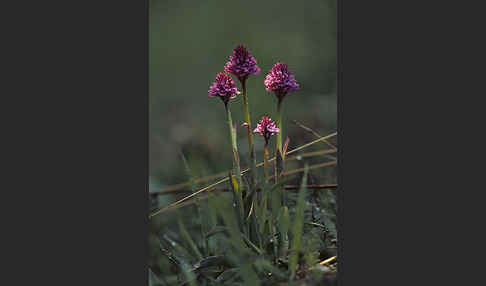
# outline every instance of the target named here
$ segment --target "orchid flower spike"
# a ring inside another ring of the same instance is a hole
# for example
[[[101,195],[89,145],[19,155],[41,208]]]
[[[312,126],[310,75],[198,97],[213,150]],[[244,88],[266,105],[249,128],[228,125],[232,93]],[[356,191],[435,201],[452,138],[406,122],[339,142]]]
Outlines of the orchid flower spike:
[[[265,141],[265,145],[267,145],[269,140],[271,136],[281,131],[280,130],[280,129],[276,127],[275,123],[272,121],[270,117],[264,116],[263,116],[257,125],[253,132],[256,133],[260,133],[264,139]]]
[[[264,82],[267,91],[272,92],[272,90],[280,101],[281,101],[287,93],[295,91],[299,89],[299,86],[296,81],[294,77],[289,70],[287,65],[281,62],[277,62],[271,69],[266,77]]]
[[[219,97],[224,103],[226,107],[229,101],[229,100],[234,98],[240,93],[235,86],[235,83],[231,77],[224,73],[220,72],[216,77],[215,81],[210,87],[208,93],[209,97]]]
[[[239,44],[233,51],[233,55],[229,57],[231,59],[224,65],[225,72],[233,75],[237,77],[242,84],[250,75],[254,74],[258,74],[261,70],[257,65],[257,61],[248,50],[245,46]]]

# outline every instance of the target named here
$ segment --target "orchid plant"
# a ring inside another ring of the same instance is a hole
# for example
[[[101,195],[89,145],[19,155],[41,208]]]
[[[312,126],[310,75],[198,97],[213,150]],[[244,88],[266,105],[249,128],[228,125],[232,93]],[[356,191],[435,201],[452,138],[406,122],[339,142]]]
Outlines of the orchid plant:
[[[215,80],[209,87],[208,94],[210,98],[219,98],[224,104],[231,142],[232,168],[227,177],[196,192],[192,178],[193,193],[186,197],[150,215],[150,217],[179,206],[190,198],[196,199],[199,194],[210,189],[216,185],[227,181],[234,197],[231,206],[217,196],[211,201],[213,213],[217,214],[217,218],[211,218],[212,226],[204,225],[203,220],[204,215],[200,211],[202,235],[205,241],[205,259],[179,219],[179,228],[191,251],[200,260],[192,269],[183,263],[177,264],[180,259],[169,253],[167,256],[174,260],[183,273],[187,284],[196,285],[196,276],[208,278],[204,285],[230,285],[238,278],[245,285],[257,285],[257,271],[272,283],[286,279],[295,280],[299,275],[299,265],[316,263],[314,253],[305,254],[306,262],[299,258],[302,254],[302,239],[307,178],[309,168],[306,164],[296,203],[296,211],[290,212],[285,195],[284,182],[286,155],[331,137],[327,136],[288,152],[289,137],[282,143],[283,124],[282,117],[283,113],[282,102],[288,94],[299,90],[299,85],[287,64],[280,62],[275,63],[266,76],[263,83],[267,92],[273,92],[276,98],[276,121],[264,114],[256,123],[256,128],[252,128],[247,88],[247,80],[261,72],[256,59],[244,45],[238,45],[224,66],[224,72],[217,73]],[[244,119],[240,125],[246,128],[250,165],[248,169],[242,170],[240,163],[237,135],[238,122],[233,120],[230,106],[240,94],[243,98]],[[229,247],[240,260],[236,261],[228,257],[219,255],[213,250],[209,238],[219,232],[225,232]],[[260,134],[263,141],[263,179],[259,179],[257,159],[255,148],[254,134]],[[269,158],[270,140],[275,136],[275,158]],[[210,267],[219,273],[214,280],[206,271]],[[218,218],[226,225],[222,231],[216,228]],[[274,161],[273,176],[269,171],[269,161]],[[323,261],[319,265],[329,264],[335,257]],[[249,179],[245,182],[243,175],[249,171]],[[240,83],[240,91],[235,81]],[[231,272],[235,269],[239,270],[235,273]],[[291,213],[294,219],[290,221]]]
[[[233,80],[226,73],[218,73],[215,81],[210,87],[208,92],[210,97],[220,97],[225,105],[232,144],[233,164],[233,173],[236,178],[235,183],[230,175],[230,187],[234,190],[234,203],[237,208],[236,213],[239,218],[240,228],[249,242],[261,248],[266,245],[261,235],[261,230],[265,229],[265,224],[269,225],[270,236],[277,236],[276,231],[273,227],[273,220],[277,218],[270,215],[267,221],[268,203],[268,196],[264,195],[256,196],[257,191],[260,187],[257,182],[256,160],[253,137],[253,133],[259,133],[264,141],[264,173],[265,183],[268,184],[270,177],[268,173],[268,144],[271,136],[277,134],[275,152],[276,156],[274,181],[276,185],[284,167],[285,151],[282,147],[282,102],[287,94],[298,90],[299,86],[286,64],[281,62],[276,63],[271,69],[265,79],[264,84],[268,92],[273,92],[277,99],[277,120],[276,124],[269,116],[263,116],[252,133],[248,96],[246,88],[246,82],[251,75],[257,74],[262,70],[257,66],[257,61],[245,46],[239,45],[234,50],[224,68],[225,72],[235,76],[241,85],[244,107],[245,120],[242,125],[246,126],[248,139],[251,167],[251,183],[245,189],[241,176],[241,170],[236,139],[236,128],[237,124],[232,122],[231,114],[228,103],[240,93],[237,89]],[[278,208],[281,213],[285,213],[285,192],[281,189],[281,198],[273,198],[272,206],[274,214]],[[283,228],[278,234],[281,246],[288,240],[287,229]],[[275,247],[275,257],[285,255],[288,246],[282,247],[280,251]],[[286,147],[288,142],[287,138]]]

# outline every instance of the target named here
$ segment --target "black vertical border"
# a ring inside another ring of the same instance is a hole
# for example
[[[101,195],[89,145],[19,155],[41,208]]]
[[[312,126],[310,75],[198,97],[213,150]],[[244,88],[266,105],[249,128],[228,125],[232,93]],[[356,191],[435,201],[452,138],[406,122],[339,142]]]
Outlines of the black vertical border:
[[[460,253],[476,253],[476,247],[469,248],[470,237],[465,239],[463,229],[470,217],[459,219],[465,213],[461,208],[475,209],[467,192],[477,189],[478,185],[469,187],[464,183],[470,181],[472,172],[460,170],[470,165],[452,158],[450,151],[457,147],[457,140],[468,149],[473,146],[463,142],[468,137],[476,115],[475,106],[465,94],[477,95],[479,90],[469,91],[478,76],[465,64],[476,63],[479,57],[471,52],[478,46],[465,40],[466,32],[483,26],[470,22],[480,18],[467,14],[465,7],[443,3],[437,13],[437,2],[423,1],[419,3],[379,1],[337,0],[338,30],[338,185],[338,237],[338,285],[466,285],[472,269],[457,267],[450,261],[464,261]],[[477,154],[469,156],[461,152],[457,158],[475,158]],[[468,134],[452,137],[452,130]],[[459,179],[464,171],[469,177]],[[468,17],[464,22],[458,15]],[[458,240],[466,242],[456,246]]]
[[[147,259],[148,255],[148,142],[149,138],[148,93],[148,0],[96,1],[87,0],[82,2],[63,2],[21,3],[17,9],[5,9],[12,17],[10,24],[12,39],[2,39],[13,48],[7,57],[13,60],[11,74],[20,76],[18,84],[9,79],[5,81],[13,85],[14,90],[8,96],[19,101],[20,110],[9,121],[22,120],[15,137],[4,133],[1,137],[15,139],[15,145],[20,150],[5,149],[17,156],[20,176],[9,189],[8,195],[19,196],[11,201],[5,195],[2,200],[3,205],[13,207],[4,215],[13,229],[3,229],[4,234],[10,234],[16,244],[6,243],[12,256],[9,269],[2,278],[12,277],[5,285],[148,285]]]
[[[342,45],[343,37],[343,4],[342,0],[337,0],[337,57],[337,122],[338,132],[337,136],[338,142],[338,177],[337,179],[339,188],[338,195],[338,285],[344,285],[344,243],[344,223],[343,219],[344,211],[343,213],[344,205],[344,194],[345,184],[343,178],[343,156],[344,152],[343,147],[343,111],[344,107],[342,99],[343,95],[343,43]]]

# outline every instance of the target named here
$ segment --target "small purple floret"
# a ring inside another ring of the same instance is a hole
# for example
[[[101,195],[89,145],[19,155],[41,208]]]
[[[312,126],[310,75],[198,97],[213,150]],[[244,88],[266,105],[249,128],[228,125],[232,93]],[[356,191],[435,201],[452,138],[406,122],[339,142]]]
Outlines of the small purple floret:
[[[226,72],[235,76],[243,83],[247,79],[249,75],[258,74],[261,70],[257,65],[257,61],[247,49],[244,45],[238,45],[233,51],[233,55],[229,57],[231,59],[226,63],[224,68]]]
[[[263,116],[257,125],[253,132],[256,133],[260,133],[264,139],[265,141],[265,145],[267,145],[269,140],[271,136],[281,131],[280,130],[280,129],[276,127],[275,123],[272,121],[270,117],[264,116]]]
[[[231,77],[224,73],[220,72],[216,77],[215,81],[210,87],[208,93],[209,97],[218,97],[223,100],[226,106],[230,99],[236,98],[236,95],[240,93],[235,86],[235,83]]]
[[[294,77],[290,72],[287,65],[281,62],[277,62],[271,69],[264,82],[267,91],[272,92],[272,90],[281,101],[287,93],[295,91],[299,89],[299,86],[296,81]]]

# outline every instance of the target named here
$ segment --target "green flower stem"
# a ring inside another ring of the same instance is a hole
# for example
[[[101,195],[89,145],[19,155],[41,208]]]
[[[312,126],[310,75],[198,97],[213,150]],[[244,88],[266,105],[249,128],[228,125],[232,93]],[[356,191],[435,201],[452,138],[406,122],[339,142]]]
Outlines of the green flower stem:
[[[275,158],[276,158],[275,163],[275,183],[277,183],[281,172],[281,167],[282,163],[281,159],[282,149],[282,135],[283,131],[282,124],[281,103],[281,99],[278,100],[277,111],[277,127],[281,131],[277,133],[276,143]]]
[[[229,127],[232,146],[233,162],[233,166],[235,175],[237,179],[238,185],[238,190],[240,197],[241,195],[242,185],[241,172],[238,154],[238,151],[236,137],[236,133],[234,129],[233,124],[230,108],[226,105],[226,109],[227,113]]]
[[[268,169],[267,171],[268,165],[268,151],[267,144],[265,144],[264,147],[264,173],[265,181],[268,182]]]
[[[280,130],[281,131],[277,133],[277,150],[281,152],[282,152],[282,132],[283,134],[282,125],[282,119],[281,108],[281,104],[282,100],[280,99],[278,100],[277,113],[277,126]]]
[[[232,145],[233,163],[233,171],[236,177],[237,182],[238,186],[235,188],[235,192],[238,198],[236,198],[240,216],[239,218],[240,224],[241,229],[245,235],[249,235],[249,226],[245,222],[243,196],[242,192],[243,188],[239,158],[237,144],[236,136],[236,132],[234,128],[230,109],[226,104],[225,106],[227,114],[231,141]]]
[[[250,155],[251,169],[251,181],[252,187],[255,187],[256,183],[256,158],[254,148],[253,134],[252,132],[250,115],[249,110],[248,98],[246,88],[246,83],[244,80],[240,83],[242,84],[243,98],[245,110],[245,120],[248,124],[247,128],[247,132],[249,148]]]
[[[233,162],[233,172],[236,177],[237,188],[235,185],[235,191],[237,196],[236,200],[238,200],[238,206],[240,215],[240,219],[242,230],[246,235],[250,234],[249,233],[249,226],[245,222],[245,213],[244,209],[245,209],[243,201],[243,187],[241,173],[239,158],[237,144],[236,136],[236,132],[233,126],[233,123],[230,109],[227,105],[226,108],[231,139],[232,146]]]
[[[280,132],[277,133],[276,151],[275,158],[276,156],[275,165],[275,183],[277,183],[279,179],[279,177],[283,171],[282,148],[282,135],[283,131],[282,112],[282,98],[279,97],[277,108],[277,127],[279,128]],[[284,190],[281,190],[282,205],[285,206],[286,204],[286,195]]]

